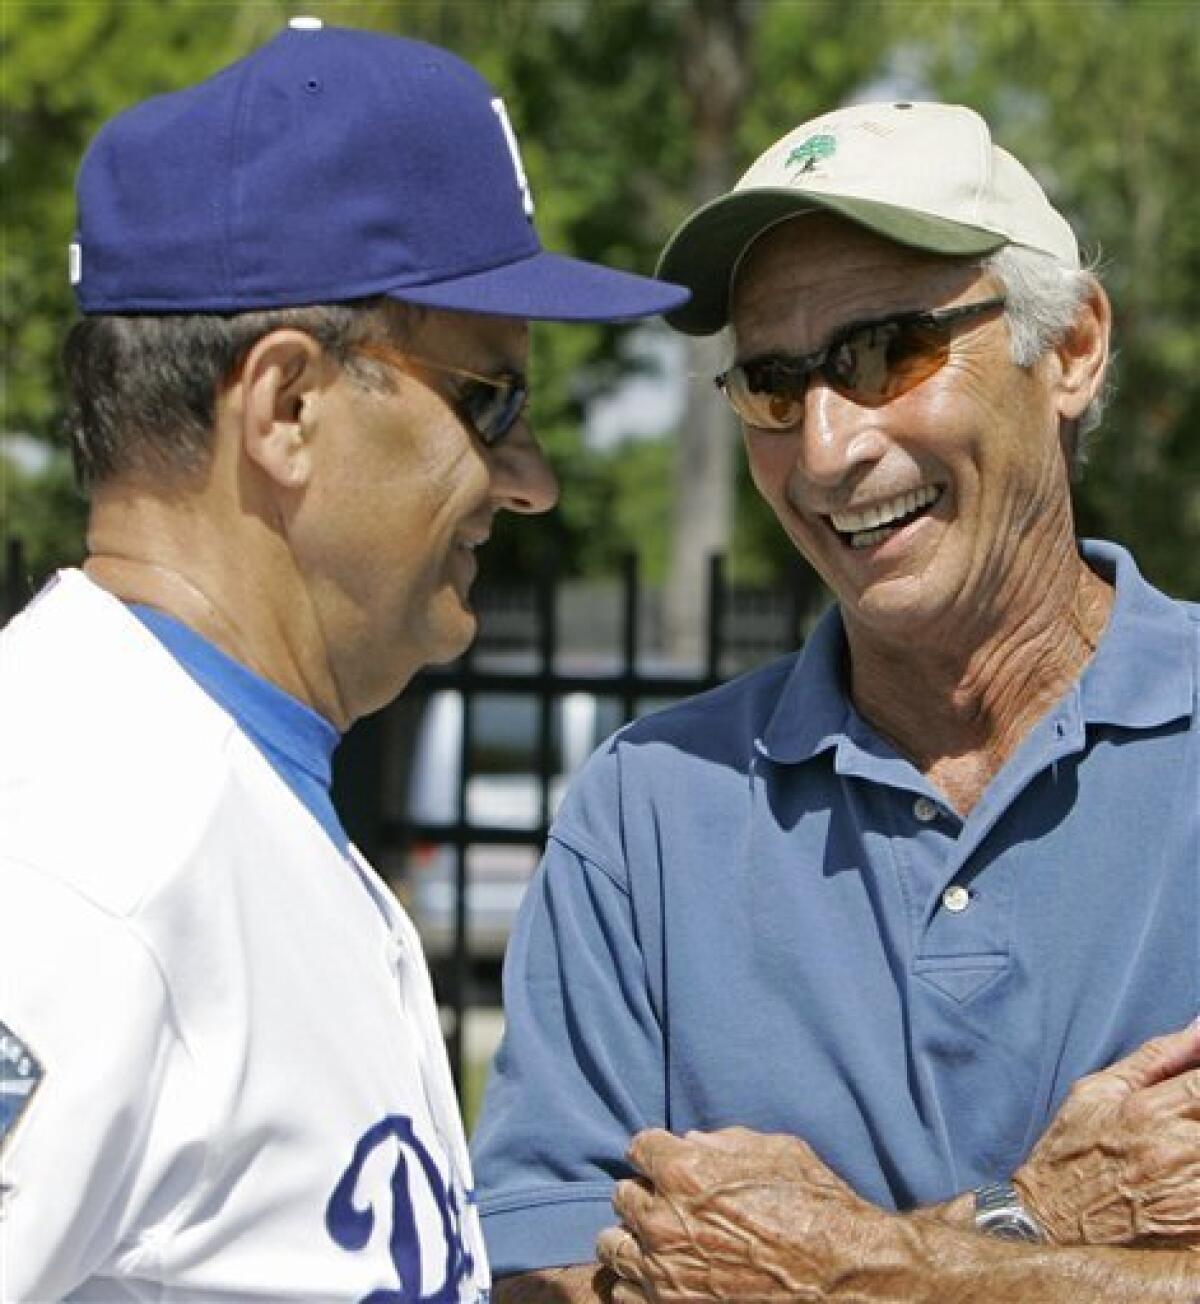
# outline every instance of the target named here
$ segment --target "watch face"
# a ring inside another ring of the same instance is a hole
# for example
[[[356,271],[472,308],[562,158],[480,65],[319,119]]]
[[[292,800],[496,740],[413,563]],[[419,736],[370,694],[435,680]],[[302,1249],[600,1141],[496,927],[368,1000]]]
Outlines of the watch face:
[[[1035,1243],[1041,1240],[1040,1234],[1029,1219],[1016,1212],[992,1214],[990,1218],[976,1220],[979,1230],[997,1239]]]

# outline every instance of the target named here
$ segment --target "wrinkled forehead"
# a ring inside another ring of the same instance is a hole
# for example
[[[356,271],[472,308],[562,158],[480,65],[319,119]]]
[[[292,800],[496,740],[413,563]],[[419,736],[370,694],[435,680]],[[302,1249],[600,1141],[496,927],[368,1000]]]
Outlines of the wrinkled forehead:
[[[819,343],[832,330],[847,323],[902,311],[932,309],[955,301],[983,276],[978,258],[941,257],[895,244],[838,217],[820,213],[807,213],[784,220],[755,240],[743,253],[734,270],[731,289],[731,327],[739,344],[750,338],[769,347],[773,335],[781,335],[794,347],[797,332]]]

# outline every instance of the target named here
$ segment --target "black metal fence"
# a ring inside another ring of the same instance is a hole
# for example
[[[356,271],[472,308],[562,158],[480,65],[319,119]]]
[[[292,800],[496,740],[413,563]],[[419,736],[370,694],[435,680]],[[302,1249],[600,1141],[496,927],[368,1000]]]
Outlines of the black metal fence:
[[[0,587],[0,602],[4,603],[0,615],[0,626],[21,608],[31,595],[33,582],[27,573],[22,538],[7,535],[4,540],[4,568],[3,583]]]
[[[823,601],[823,590],[811,571],[798,562],[784,585],[769,590],[741,588],[728,583],[723,558],[711,558],[708,591],[696,602],[699,656],[683,664],[665,658],[635,557],[629,555],[609,588],[617,609],[605,625],[609,646],[597,632],[564,630],[562,599],[568,588],[551,572],[523,585],[477,585],[474,601],[480,617],[480,635],[471,650],[452,666],[424,670],[394,705],[356,724],[339,749],[335,763],[334,800],[352,838],[404,897],[407,851],[417,842],[449,850],[453,867],[453,908],[448,949],[431,957],[437,995],[446,1020],[447,1043],[456,1084],[463,1080],[465,1017],[472,1006],[495,1004],[499,998],[496,982],[481,977],[469,929],[470,850],[481,845],[526,847],[540,852],[552,817],[553,786],[563,778],[554,744],[556,707],[567,694],[584,693],[618,703],[614,724],[635,718],[644,703],[675,700],[712,686],[750,666],[798,646]],[[525,827],[471,820],[469,806],[475,722],[480,700],[493,694],[520,695],[535,703],[537,727],[530,768],[537,784],[537,816]],[[414,745],[423,706],[436,692],[448,689],[459,693],[462,705],[449,819],[430,823],[415,816],[406,798],[413,781]],[[13,615],[33,593],[36,581],[26,573],[19,540],[8,539],[5,551],[4,616]],[[588,598],[581,609],[586,613],[596,604]]]
[[[472,947],[468,910],[471,891],[469,850],[481,844],[526,846],[541,850],[552,814],[552,786],[559,775],[553,742],[555,705],[567,694],[580,692],[618,702],[620,723],[636,717],[642,703],[672,700],[709,688],[743,669],[798,646],[823,600],[823,591],[812,573],[798,563],[782,587],[767,591],[729,585],[722,557],[710,559],[708,592],[697,602],[701,655],[693,665],[668,664],[647,638],[647,604],[635,557],[624,558],[617,584],[616,647],[589,649],[588,660],[607,664],[579,669],[579,658],[563,657],[562,584],[550,573],[525,586],[478,587],[474,601],[480,616],[480,636],[470,651],[451,667],[427,669],[412,683],[395,708],[409,723],[398,749],[412,759],[412,712],[438,690],[455,689],[463,698],[452,814],[445,822],[423,823],[395,800],[410,779],[386,759],[396,745],[389,710],[356,725],[340,749],[334,796],[352,835],[376,866],[403,866],[406,849],[416,841],[451,848],[453,859],[453,916],[449,951],[430,955],[438,997],[446,1019],[448,1048],[456,1083],[463,1082],[465,1017],[472,1006],[496,1003],[499,990],[480,975]],[[536,703],[538,728],[532,763],[538,786],[540,818],[526,828],[472,821],[468,800],[475,715],[480,699],[490,694],[525,694]],[[384,870],[403,896],[403,868]]]

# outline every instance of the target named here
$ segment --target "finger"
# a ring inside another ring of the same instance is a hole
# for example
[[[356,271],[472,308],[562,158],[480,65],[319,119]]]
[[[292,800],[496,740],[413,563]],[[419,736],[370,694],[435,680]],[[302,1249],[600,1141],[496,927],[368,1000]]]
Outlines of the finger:
[[[1122,1097],[1158,1084],[1183,1071],[1200,1065],[1200,1021],[1182,1030],[1151,1039],[1128,1055],[1105,1068],[1079,1080],[1076,1085],[1090,1096],[1109,1097]]]
[[[654,1192],[649,1182],[642,1178],[624,1179],[617,1183],[612,1199],[613,1208],[623,1223],[634,1223],[640,1221],[648,1211],[654,1199]]]
[[[633,1165],[644,1172],[648,1172],[648,1165],[654,1163],[659,1156],[675,1153],[683,1144],[682,1140],[670,1132],[663,1129],[653,1128],[643,1130],[634,1136],[627,1151],[627,1157]]]
[[[783,1134],[762,1132],[742,1125],[736,1125],[711,1131],[690,1130],[684,1135],[687,1141],[708,1146],[715,1149],[741,1151],[749,1144],[775,1141],[784,1139]]]
[[[699,1151],[707,1152],[740,1153],[748,1144],[777,1142],[789,1139],[779,1134],[760,1133],[739,1125],[714,1131],[690,1130],[681,1136],[662,1129],[647,1129],[635,1135],[627,1152],[627,1157],[638,1167],[645,1171],[647,1164],[668,1162]]]
[[[618,1278],[607,1297],[614,1304],[644,1304],[652,1298],[638,1285]]]
[[[1131,1096],[1122,1106],[1122,1112],[1133,1111],[1146,1118],[1160,1118],[1165,1121],[1175,1119],[1200,1121],[1200,1069],[1192,1069],[1141,1089]]]
[[[639,1282],[643,1279],[642,1254],[635,1236],[626,1227],[611,1227],[603,1230],[597,1238],[596,1247],[598,1260],[624,1280]]]
[[[1186,1028],[1148,1041],[1131,1054],[1113,1065],[1098,1076],[1111,1078],[1121,1083],[1129,1090],[1141,1090],[1166,1080],[1186,1070],[1200,1067],[1200,1020]]]
[[[1146,1046],[1155,1048],[1155,1060],[1147,1071],[1154,1081],[1161,1081],[1187,1071],[1200,1068],[1200,1018],[1187,1027],[1149,1042]]]
[[[681,1142],[674,1132],[668,1132],[666,1128],[644,1128],[639,1132],[635,1132],[633,1140],[629,1142],[629,1150],[625,1151],[626,1155],[637,1164],[639,1154],[655,1154],[662,1149],[669,1149]]]

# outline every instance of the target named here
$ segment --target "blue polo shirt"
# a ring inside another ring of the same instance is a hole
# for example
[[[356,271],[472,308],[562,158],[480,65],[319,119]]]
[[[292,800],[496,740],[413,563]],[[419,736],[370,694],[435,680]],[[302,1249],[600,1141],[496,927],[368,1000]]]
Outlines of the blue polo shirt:
[[[857,714],[845,691],[843,626],[832,610],[799,654],[628,727],[595,754],[563,805],[510,945],[505,972],[506,1029],[473,1143],[485,1233],[496,1274],[593,1260],[595,1235],[614,1220],[609,1197],[632,1133],[651,1125],[680,1132],[736,1125],[800,1135],[861,1194],[887,1208],[907,1209],[1010,1175],[1042,1133],[1073,1081],[1195,1017],[1200,1003],[1200,607],[1171,600],[1149,586],[1121,548],[1090,543],[1084,555],[1117,586],[1111,624],[1084,675],[1032,730],[966,818]]]

